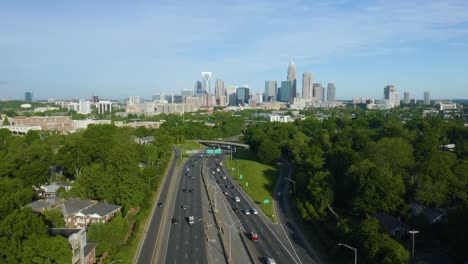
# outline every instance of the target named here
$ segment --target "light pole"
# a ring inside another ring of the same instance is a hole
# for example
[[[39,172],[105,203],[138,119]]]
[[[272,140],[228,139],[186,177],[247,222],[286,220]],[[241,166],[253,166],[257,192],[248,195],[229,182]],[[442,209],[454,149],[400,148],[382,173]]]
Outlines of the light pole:
[[[357,264],[357,248],[355,248],[343,243],[338,243],[339,246],[344,246],[348,248],[349,249],[353,250],[355,254],[355,258],[353,259],[355,259],[354,263]]]
[[[239,179],[239,173],[240,175],[239,168],[239,161],[237,158],[237,165],[238,177]]]
[[[159,175],[155,175],[157,176],[154,176],[149,179],[148,180],[148,188],[150,188],[150,181]]]
[[[285,178],[285,180],[291,181],[293,183],[294,191],[294,197],[296,192],[295,190],[296,190],[295,186],[296,182],[293,180],[289,178]]]
[[[408,232],[412,234],[412,257],[414,257],[414,249],[415,245],[414,247],[415,239],[415,234],[420,233],[418,232],[420,231],[414,230]]]

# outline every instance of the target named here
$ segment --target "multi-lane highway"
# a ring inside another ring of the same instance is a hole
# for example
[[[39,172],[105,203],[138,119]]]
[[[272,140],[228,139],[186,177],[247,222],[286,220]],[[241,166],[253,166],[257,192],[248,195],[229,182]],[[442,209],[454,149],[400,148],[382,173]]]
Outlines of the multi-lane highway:
[[[224,194],[226,199],[221,199],[229,204],[232,210],[231,214],[238,220],[242,229],[246,243],[246,247],[255,263],[263,263],[267,257],[275,259],[277,263],[302,263],[295,252],[293,248],[287,246],[287,239],[278,236],[267,222],[268,221],[258,208],[244,192],[240,190],[240,188],[229,175],[223,180],[223,176],[228,175],[226,170],[216,165],[217,162],[213,156],[207,163],[209,167],[209,171],[215,178],[217,184],[218,192]],[[252,231],[258,235],[258,241],[252,241],[250,234]],[[255,209],[260,214],[253,214],[251,209]],[[239,197],[240,201],[236,202],[234,197]],[[220,168],[219,173],[216,168]]]
[[[167,244],[167,253],[164,263],[208,263],[207,259],[206,238],[203,217],[202,216],[202,201],[201,197],[202,193],[202,183],[200,171],[201,161],[201,157],[197,155],[190,158],[184,165],[181,172],[180,181],[176,190],[177,194],[175,205],[172,212],[170,235]],[[193,222],[189,221],[189,217],[193,217]]]

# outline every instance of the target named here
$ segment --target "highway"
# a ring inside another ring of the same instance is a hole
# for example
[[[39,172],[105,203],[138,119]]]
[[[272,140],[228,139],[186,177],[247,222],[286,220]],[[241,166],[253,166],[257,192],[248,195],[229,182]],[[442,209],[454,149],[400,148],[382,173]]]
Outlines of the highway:
[[[176,196],[176,201],[171,214],[170,233],[169,239],[167,242],[167,251],[165,261],[160,263],[208,263],[206,239],[204,223],[202,213],[202,200],[201,160],[200,155],[194,155],[184,165],[180,173],[180,181],[177,188],[175,188]],[[194,224],[189,224],[188,217],[193,215],[194,219]]]
[[[134,262],[143,264],[154,263],[158,263],[154,258],[160,255],[156,253],[156,246],[161,236],[161,231],[164,231],[163,227],[163,223],[167,222],[165,211],[169,209],[166,202],[169,196],[169,191],[175,175],[177,161],[180,156],[180,152],[177,148],[172,148],[175,154],[169,169],[166,176],[163,181],[163,185],[160,189],[160,193],[156,197],[159,201],[163,203],[162,207],[157,207],[157,203],[155,203],[153,208],[152,215],[150,222],[144,235],[143,243],[139,249],[136,255]]]
[[[274,258],[277,263],[302,263],[296,254],[293,248],[287,246],[287,239],[278,236],[267,222],[269,220],[261,213],[259,209],[244,192],[240,190],[240,188],[229,175],[224,179],[221,177],[228,174],[225,168],[221,168],[220,172],[216,172],[216,162],[215,158],[211,158],[208,162],[209,170],[217,182],[218,192],[224,194],[225,199],[218,199],[218,207],[222,201],[226,202],[230,208],[238,208],[240,212],[230,212],[233,216],[240,223],[246,242],[246,248],[249,249],[253,262],[258,263],[264,263],[266,257]],[[254,232],[258,235],[259,241],[250,241],[249,232]],[[245,210],[249,211],[254,208],[259,212],[258,216],[253,214],[247,215],[241,211]],[[240,198],[240,202],[233,201],[236,196]],[[231,186],[237,186],[236,190]],[[226,219],[230,216],[224,216]],[[222,157],[219,155],[218,159]]]

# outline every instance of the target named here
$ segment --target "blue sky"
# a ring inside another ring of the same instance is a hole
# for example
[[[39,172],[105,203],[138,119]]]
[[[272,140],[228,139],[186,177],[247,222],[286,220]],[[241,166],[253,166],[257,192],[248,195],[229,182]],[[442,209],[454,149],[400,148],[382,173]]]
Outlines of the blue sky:
[[[395,84],[402,97],[404,91],[410,91],[411,97],[422,98],[425,90],[431,91],[431,98],[468,98],[468,0],[422,1],[356,1],[346,0],[326,1],[322,0],[272,1],[187,1],[183,0],[133,1],[104,0],[100,1],[36,1],[0,1],[0,99],[23,99],[25,91],[32,91],[36,99],[88,98],[92,95],[98,95],[102,98],[121,99],[135,94],[149,99],[153,93],[161,92],[178,94],[182,89],[191,89],[196,81],[201,79],[201,71],[212,71],[214,79],[223,78],[227,86],[248,84],[253,92],[264,92],[264,80],[286,80],[288,62],[292,60],[297,64],[298,90],[302,89],[302,72],[312,71],[315,82],[335,81],[337,99],[363,97],[382,98],[384,85]]]

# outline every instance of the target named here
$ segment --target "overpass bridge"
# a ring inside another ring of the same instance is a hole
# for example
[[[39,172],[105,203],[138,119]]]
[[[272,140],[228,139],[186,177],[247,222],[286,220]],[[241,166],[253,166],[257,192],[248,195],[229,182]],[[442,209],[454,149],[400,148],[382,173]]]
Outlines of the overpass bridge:
[[[207,140],[195,140],[197,143],[204,144],[216,145],[229,146],[241,147],[247,149],[249,149],[249,145],[240,143],[233,142],[227,141],[208,140]]]

